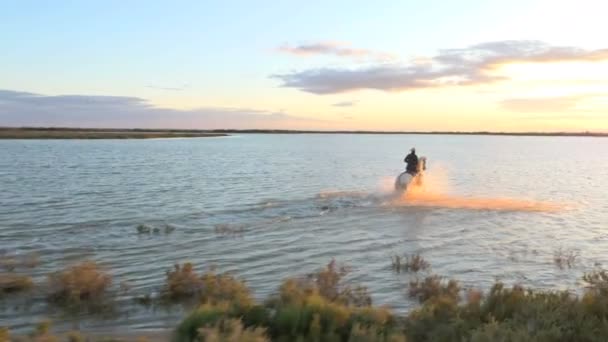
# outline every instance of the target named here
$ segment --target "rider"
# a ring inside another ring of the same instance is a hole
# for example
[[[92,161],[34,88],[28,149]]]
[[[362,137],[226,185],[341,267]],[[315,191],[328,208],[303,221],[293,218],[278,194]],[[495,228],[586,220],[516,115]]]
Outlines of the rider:
[[[418,158],[415,152],[415,148],[411,148],[410,153],[405,157],[404,162],[407,163],[406,170],[410,174],[414,175],[417,173],[418,169]]]

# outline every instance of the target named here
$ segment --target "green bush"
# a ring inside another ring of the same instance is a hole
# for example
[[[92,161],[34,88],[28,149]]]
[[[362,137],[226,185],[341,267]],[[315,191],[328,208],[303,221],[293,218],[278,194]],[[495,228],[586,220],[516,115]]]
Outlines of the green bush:
[[[176,332],[177,341],[195,341],[201,338],[200,331],[210,332],[207,336],[223,336],[225,323],[237,320],[242,324],[246,332],[260,328],[272,341],[354,341],[373,335],[376,341],[401,341],[394,316],[387,308],[371,307],[371,298],[365,288],[359,286],[353,287],[344,283],[343,278],[349,270],[344,266],[338,266],[333,260],[324,268],[303,278],[293,278],[285,280],[279,289],[278,293],[262,305],[254,305],[245,298],[246,305],[233,305],[242,299],[238,296],[233,296],[220,303],[210,301],[193,312],[181,323]]]

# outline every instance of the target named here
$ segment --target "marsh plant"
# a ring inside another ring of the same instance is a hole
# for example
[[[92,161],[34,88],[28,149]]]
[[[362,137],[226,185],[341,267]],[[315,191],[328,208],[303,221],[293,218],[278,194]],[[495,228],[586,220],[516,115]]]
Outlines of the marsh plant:
[[[6,295],[27,291],[33,288],[34,284],[31,277],[25,274],[27,269],[35,268],[39,264],[39,260],[37,254],[16,255],[9,255],[5,254],[0,257],[0,278],[0,299]]]
[[[34,285],[32,280],[29,276],[10,273],[0,273],[0,299],[6,295],[27,291],[33,288]]]
[[[187,341],[379,341],[433,341],[607,341],[608,335],[608,271],[598,270],[583,275],[585,286],[580,292],[536,290],[517,285],[509,286],[497,282],[485,293],[474,288],[464,291],[456,280],[434,275],[410,281],[408,289],[409,295],[421,304],[404,315],[397,315],[387,307],[374,306],[366,288],[348,281],[350,268],[333,261],[313,273],[285,279],[274,293],[264,301],[256,301],[244,281],[230,274],[216,272],[213,268],[198,273],[191,263],[180,264],[168,271],[161,295],[163,299],[171,301],[188,300],[194,307],[174,330],[174,340],[178,342]],[[95,263],[85,262],[52,274],[49,278],[49,302],[65,307],[77,307],[103,301],[110,297],[111,277]],[[50,323],[42,323],[31,335],[22,337],[22,341],[83,341],[79,333],[56,335],[50,333]],[[7,329],[0,329],[0,341],[19,341],[21,337],[12,336]]]
[[[452,279],[448,280],[437,275],[431,275],[422,280],[417,279],[410,281],[408,291],[409,298],[417,298],[421,304],[432,298],[442,297],[446,297],[454,300],[458,300],[460,296],[460,286],[457,281]]]
[[[53,332],[52,322],[49,320],[43,320],[35,325],[34,330],[27,334],[13,335],[10,332],[8,328],[0,328],[0,342],[121,342],[134,341],[133,339],[113,338],[94,336],[88,336],[76,330],[60,333]],[[144,342],[148,340],[144,337],[140,337],[135,341],[139,342]]]
[[[212,304],[228,302],[232,302],[239,305],[247,306],[253,301],[249,291],[244,282],[227,273],[217,273],[211,269],[199,275],[195,270],[191,263],[185,263],[182,265],[176,264],[173,269],[166,272],[166,281],[161,293],[161,298],[168,302],[185,301],[195,301],[203,304],[208,303]]]
[[[47,298],[50,303],[70,310],[79,311],[83,309],[87,309],[95,311],[103,311],[109,309],[112,299],[112,294],[110,290],[112,283],[112,277],[101,268],[97,263],[90,261],[86,261],[51,274],[48,278],[48,294]]]
[[[215,341],[238,342],[267,342],[271,341],[268,337],[264,328],[256,327],[245,328],[241,320],[237,319],[225,319],[219,321],[212,325],[207,327],[198,328],[198,340],[203,341]]]
[[[240,225],[218,224],[214,226],[214,230],[215,234],[222,236],[239,236],[245,233],[245,226]]]
[[[31,254],[19,255],[9,255],[5,254],[0,256],[0,268],[1,268],[8,272],[12,272],[16,270],[31,269],[37,267],[39,264],[39,256],[35,253],[29,253]]]
[[[416,272],[426,270],[430,267],[430,263],[425,260],[420,254],[416,253],[411,255],[401,256],[396,254],[391,256],[391,264],[392,268],[396,273],[407,272]]]
[[[137,233],[141,235],[146,235],[153,234],[157,235],[161,233],[161,232],[165,234],[166,235],[170,234],[176,230],[177,229],[173,226],[169,224],[163,224],[159,226],[154,226],[143,224],[139,224],[136,228]]]
[[[556,266],[561,269],[570,268],[574,267],[578,257],[581,255],[578,251],[570,250],[565,250],[561,247],[555,251],[554,254],[553,260]]]
[[[245,305],[235,305],[230,298],[225,297],[221,300],[209,301],[190,314],[178,327],[176,334],[176,341],[218,341],[208,337],[237,333],[245,340],[254,341],[386,341],[393,337],[403,337],[397,329],[395,317],[388,308],[371,306],[371,299],[363,287],[352,287],[344,281],[344,277],[348,272],[348,268],[332,261],[325,267],[307,276],[291,278],[284,281],[278,292],[261,305],[249,300]],[[405,338],[389,340],[404,341]]]

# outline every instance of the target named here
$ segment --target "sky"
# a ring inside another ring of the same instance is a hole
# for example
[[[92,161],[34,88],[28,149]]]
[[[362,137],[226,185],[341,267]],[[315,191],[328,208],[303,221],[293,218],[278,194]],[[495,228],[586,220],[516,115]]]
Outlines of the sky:
[[[193,1],[122,1],[0,0],[0,126],[44,126],[121,128],[280,129],[414,131],[514,131],[608,132],[608,20],[608,2],[603,0],[419,1]]]

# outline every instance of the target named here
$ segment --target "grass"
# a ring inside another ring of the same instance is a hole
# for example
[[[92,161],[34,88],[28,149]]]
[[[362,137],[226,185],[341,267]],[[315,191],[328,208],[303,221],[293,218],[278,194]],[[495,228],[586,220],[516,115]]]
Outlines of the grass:
[[[67,268],[49,275],[48,280],[48,294],[47,298],[49,302],[71,310],[79,311],[85,308],[98,311],[107,309],[111,298],[110,287],[112,284],[112,277],[94,262],[90,261],[86,261],[81,263]]]
[[[403,257],[399,255],[395,255],[391,256],[391,264],[392,268],[396,273],[407,272],[416,272],[426,270],[430,267],[430,263],[425,260],[420,254],[414,254],[410,255],[407,255]]]

